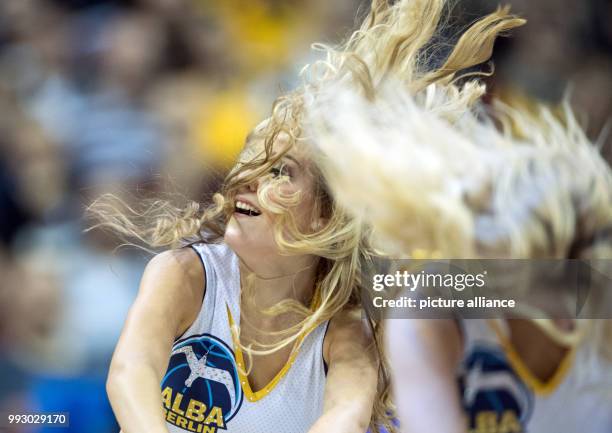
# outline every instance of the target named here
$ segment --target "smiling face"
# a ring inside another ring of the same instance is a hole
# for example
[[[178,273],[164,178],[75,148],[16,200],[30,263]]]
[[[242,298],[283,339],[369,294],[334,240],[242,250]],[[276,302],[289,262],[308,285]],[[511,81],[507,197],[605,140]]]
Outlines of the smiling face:
[[[312,162],[303,146],[296,145],[287,150],[287,140],[280,137],[275,141],[271,157],[275,159],[282,154],[281,158],[268,169],[242,187],[239,187],[233,200],[234,211],[226,227],[224,240],[244,261],[256,267],[259,262],[272,264],[283,256],[275,239],[275,230],[280,230],[284,233],[290,232],[287,225],[295,224],[295,228],[301,233],[311,233],[322,224],[321,207],[317,201],[316,182]],[[264,141],[261,137],[248,140],[237,167],[265,157]],[[245,177],[253,174],[253,170],[243,169],[238,176]],[[276,227],[283,224],[282,228]]]

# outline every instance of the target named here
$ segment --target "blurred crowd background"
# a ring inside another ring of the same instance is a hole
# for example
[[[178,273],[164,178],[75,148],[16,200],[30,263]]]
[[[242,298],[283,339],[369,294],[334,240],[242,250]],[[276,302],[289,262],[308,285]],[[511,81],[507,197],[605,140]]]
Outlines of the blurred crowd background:
[[[71,413],[69,432],[106,433],[119,431],[103,389],[109,361],[148,256],[136,249],[116,249],[116,241],[103,233],[82,231],[91,223],[83,219],[84,207],[104,192],[113,192],[135,205],[138,197],[178,192],[194,200],[204,200],[216,187],[242,145],[247,132],[268,113],[274,97],[298,84],[300,67],[315,58],[308,46],[315,41],[338,43],[368,9],[365,0],[1,0],[0,13],[0,413],[66,411]],[[604,132],[612,111],[612,9],[611,0],[508,0],[514,11],[527,18],[530,23],[496,45],[494,77],[488,79],[492,95],[528,105],[537,100],[555,104],[568,93],[591,138],[602,143],[604,154],[611,155],[612,140]],[[497,6],[493,0],[458,0],[453,12],[456,31]],[[39,427],[10,431],[47,432]]]

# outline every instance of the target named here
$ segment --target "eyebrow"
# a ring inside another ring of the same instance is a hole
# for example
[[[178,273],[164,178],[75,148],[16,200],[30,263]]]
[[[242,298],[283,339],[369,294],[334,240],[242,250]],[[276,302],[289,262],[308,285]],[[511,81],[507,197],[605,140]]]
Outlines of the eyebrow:
[[[297,165],[302,168],[302,165],[297,159],[290,155],[286,154],[282,156],[284,157],[282,158],[286,158],[292,161]]]

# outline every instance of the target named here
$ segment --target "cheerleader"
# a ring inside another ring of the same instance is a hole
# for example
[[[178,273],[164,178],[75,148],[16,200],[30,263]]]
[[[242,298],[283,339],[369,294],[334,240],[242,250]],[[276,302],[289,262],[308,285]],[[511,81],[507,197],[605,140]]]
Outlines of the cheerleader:
[[[142,214],[121,207],[121,202],[105,197],[90,208],[105,227],[151,247],[176,248],[155,256],[145,271],[138,296],[130,312],[112,361],[108,382],[109,398],[124,433],[143,432],[285,432],[364,432],[368,426],[374,433],[382,426],[394,432],[381,329],[375,317],[362,320],[362,276],[373,254],[368,226],[338,203],[328,187],[333,178],[321,174],[327,163],[309,132],[312,125],[311,109],[325,105],[330,109],[345,99],[326,90],[341,82],[368,100],[376,99],[384,84],[399,79],[417,93],[433,83],[452,83],[456,72],[482,62],[490,56],[495,36],[524,22],[501,9],[477,22],[462,36],[446,61],[437,68],[431,67],[439,48],[435,43],[445,3],[440,0],[402,0],[392,4],[376,0],[358,30],[338,49],[317,45],[328,56],[304,70],[304,85],[275,101],[271,116],[251,132],[240,157],[211,206],[202,211],[196,203],[179,210],[162,201],[156,201]],[[454,111],[460,112],[483,91],[477,85],[459,93]],[[336,162],[350,161],[340,154]]]

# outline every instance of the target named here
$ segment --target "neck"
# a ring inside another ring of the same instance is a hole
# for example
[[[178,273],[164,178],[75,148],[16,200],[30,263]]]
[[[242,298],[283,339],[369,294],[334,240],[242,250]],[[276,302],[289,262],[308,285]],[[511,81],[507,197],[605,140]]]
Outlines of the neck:
[[[313,296],[316,278],[316,272],[319,258],[312,256],[283,256],[280,261],[276,259],[274,267],[261,263],[257,266],[250,266],[244,260],[240,259],[240,276],[241,288],[249,287],[249,295],[259,310],[271,307],[283,300],[292,299],[307,304]]]

